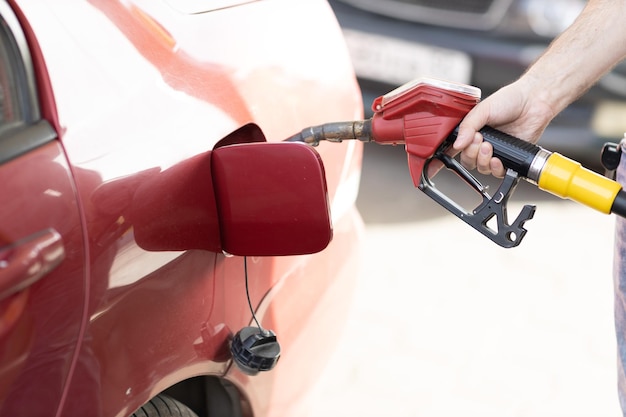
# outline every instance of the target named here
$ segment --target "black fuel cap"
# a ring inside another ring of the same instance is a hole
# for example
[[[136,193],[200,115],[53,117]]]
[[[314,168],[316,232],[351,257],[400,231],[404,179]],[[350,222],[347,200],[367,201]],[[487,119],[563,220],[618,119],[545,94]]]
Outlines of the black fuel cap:
[[[260,371],[269,371],[275,366],[280,357],[280,347],[275,334],[271,330],[263,329],[256,327],[245,327],[236,334],[233,339],[231,345],[231,351],[234,360],[238,367],[245,373],[249,375],[255,375]]]

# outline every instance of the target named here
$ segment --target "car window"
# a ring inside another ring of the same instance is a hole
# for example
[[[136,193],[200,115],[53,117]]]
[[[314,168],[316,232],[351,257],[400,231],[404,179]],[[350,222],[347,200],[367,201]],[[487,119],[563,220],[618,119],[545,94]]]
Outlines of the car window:
[[[33,65],[26,38],[18,20],[6,0],[0,0],[0,163],[5,162],[29,151],[55,138],[55,134],[49,123],[40,119],[40,113],[37,96]]]
[[[16,77],[14,65],[10,65],[15,62],[15,58],[11,56],[11,49],[12,43],[5,29],[0,32],[0,136],[12,127],[15,127],[23,118],[20,111],[18,100]],[[3,29],[7,27],[3,19]]]

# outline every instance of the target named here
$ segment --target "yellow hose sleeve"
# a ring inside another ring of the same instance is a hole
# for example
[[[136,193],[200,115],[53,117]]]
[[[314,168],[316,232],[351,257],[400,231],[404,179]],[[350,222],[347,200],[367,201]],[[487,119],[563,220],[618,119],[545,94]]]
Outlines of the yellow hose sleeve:
[[[620,184],[583,167],[577,162],[569,159],[557,153],[553,153],[547,160],[541,172],[538,182],[538,187],[559,197],[573,200],[609,215],[617,193],[621,190]]]

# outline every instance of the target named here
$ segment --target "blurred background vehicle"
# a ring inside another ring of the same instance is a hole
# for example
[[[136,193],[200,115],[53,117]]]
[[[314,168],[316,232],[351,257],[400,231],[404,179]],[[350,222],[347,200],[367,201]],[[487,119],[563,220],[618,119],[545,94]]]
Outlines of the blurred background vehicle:
[[[542,52],[553,38],[573,22],[585,5],[585,0],[470,0],[330,0],[331,4],[343,29],[362,90],[366,114],[371,114],[370,106],[374,98],[418,76],[429,76],[473,85],[482,89],[483,99],[500,87],[515,80]],[[544,134],[540,144],[548,149],[562,153],[594,168],[599,167],[599,152],[604,142],[620,140],[626,127],[626,65],[620,64],[591,90],[558,116]]]

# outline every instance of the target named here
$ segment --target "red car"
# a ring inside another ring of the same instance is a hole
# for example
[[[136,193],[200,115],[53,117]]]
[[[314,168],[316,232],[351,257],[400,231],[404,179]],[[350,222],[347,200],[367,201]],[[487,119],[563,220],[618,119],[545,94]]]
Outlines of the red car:
[[[307,392],[330,354],[344,323],[357,274],[361,220],[355,206],[361,166],[361,147],[357,141],[315,147],[282,141],[308,125],[362,118],[361,96],[339,27],[326,0],[295,2],[288,0],[96,0],[53,2],[45,0],[0,0],[0,313],[0,416],[157,416],[173,416],[299,416],[307,410]],[[280,351],[266,353],[264,346],[246,345],[245,330],[259,336],[276,335],[270,346]]]

